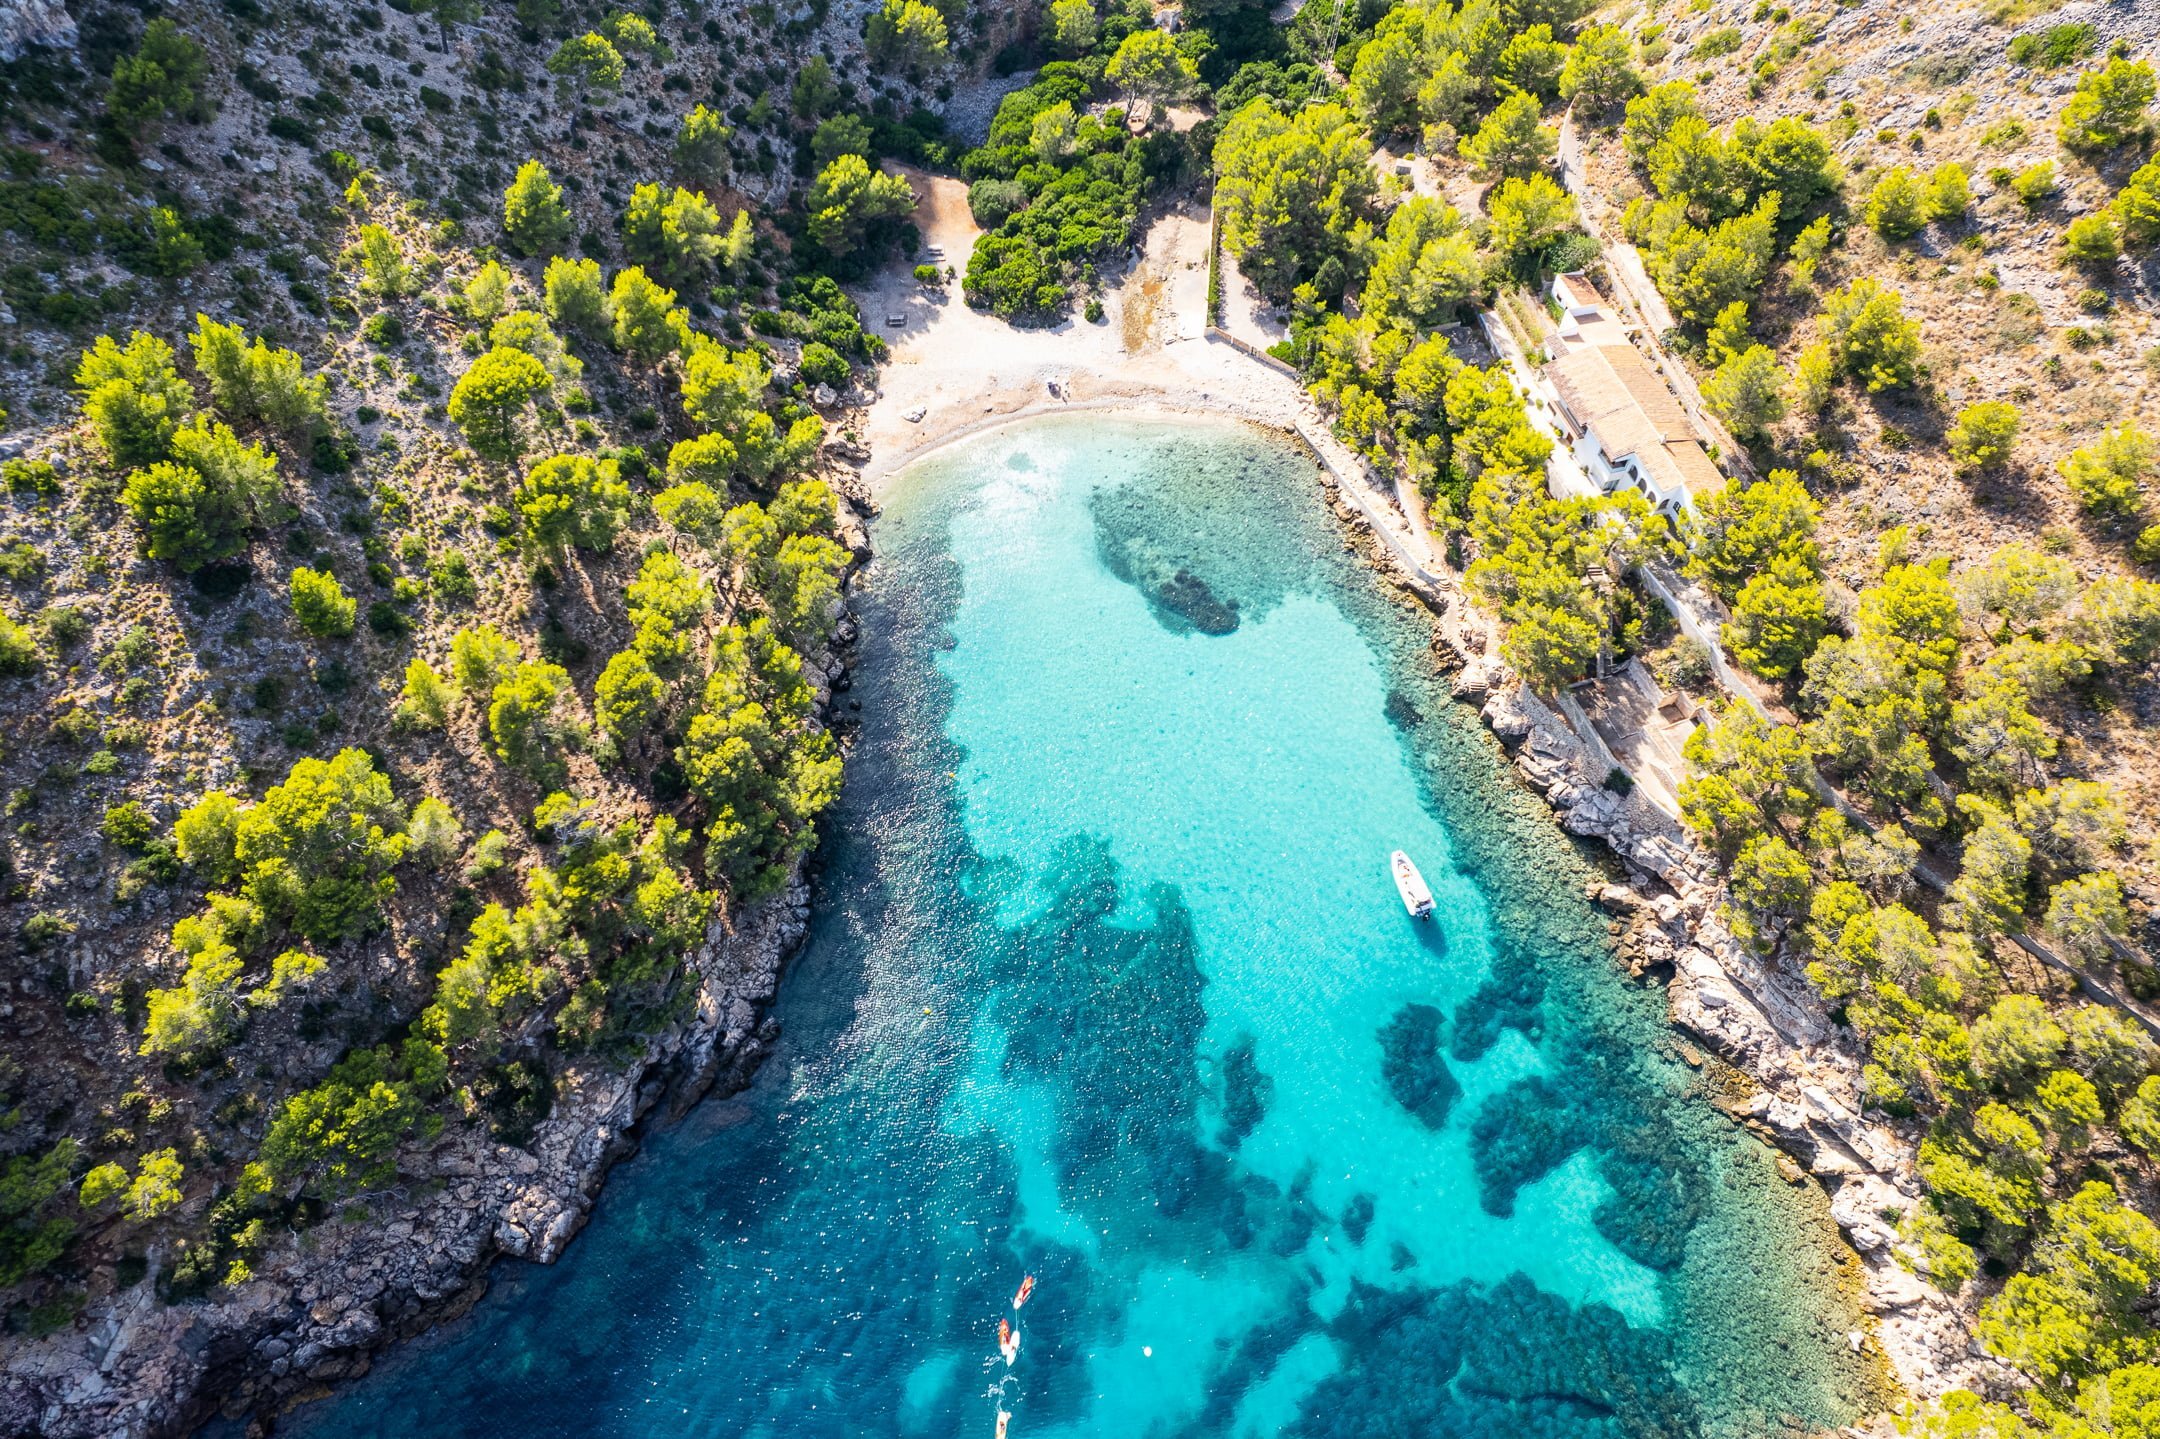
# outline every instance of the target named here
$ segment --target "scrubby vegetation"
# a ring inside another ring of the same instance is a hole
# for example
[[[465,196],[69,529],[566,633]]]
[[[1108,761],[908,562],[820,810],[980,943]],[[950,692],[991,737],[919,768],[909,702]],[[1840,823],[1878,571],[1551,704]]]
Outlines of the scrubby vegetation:
[[[162,1253],[160,1288],[173,1299],[247,1281],[265,1252],[334,1212],[355,1220],[393,1203],[413,1143],[465,1131],[526,1143],[564,1071],[627,1062],[693,1001],[689,962],[708,934],[787,885],[839,783],[841,751],[820,715],[848,555],[823,469],[813,386],[843,387],[884,352],[834,281],[906,244],[913,192],[851,145],[819,155],[835,125],[889,138],[924,95],[910,82],[836,80],[834,39],[814,19],[576,14],[576,7],[175,7],[146,25],[125,7],[90,6],[81,61],[39,50],[5,68],[4,295],[19,324],[0,363],[10,444],[0,504],[0,673],[5,673],[10,1016],[0,1054],[0,1300],[12,1325],[54,1326]],[[930,65],[919,18],[899,13],[891,43]],[[980,27],[957,24],[941,45],[975,54]],[[595,113],[634,101],[644,132]],[[240,55],[295,55],[270,73]]]
[[[1547,167],[1555,149],[1547,113],[1565,90],[1589,112],[1609,109],[1639,89],[1640,75],[1608,31],[1589,26],[1581,59],[1558,35],[1574,32],[1569,15],[1514,17],[1500,9],[1411,4],[1388,10],[1336,52],[1349,77],[1341,97],[1258,94],[1222,120],[1213,151],[1221,241],[1258,291],[1289,306],[1291,335],[1278,352],[1297,365],[1343,439],[1376,464],[1401,467],[1424,495],[1437,528],[1459,532],[1475,555],[1466,580],[1503,617],[1506,658],[1539,685],[1559,685],[1661,637],[1662,613],[1652,613],[1631,583],[1592,583],[1592,576],[1624,577],[1642,559],[1673,546],[1668,526],[1636,497],[1556,500],[1545,490],[1550,439],[1529,418],[1504,363],[1481,367],[1459,360],[1448,332],[1499,296],[1590,260],[1598,246],[1580,227],[1575,202]],[[1466,217],[1435,196],[1404,196],[1375,169],[1374,138],[1413,134],[1436,156],[1452,151],[1491,179],[1481,214]]]
[[[1248,282],[1288,312],[1282,357],[1297,365],[1341,438],[1381,469],[1415,481],[1469,588],[1500,616],[1502,654],[1533,688],[1549,693],[1634,652],[1700,693],[1717,686],[1628,574],[1643,564],[1696,583],[1753,685],[1694,734],[1680,804],[1686,824],[1726,867],[1733,932],[1805,973],[1866,1049],[1863,1102],[1913,1135],[1928,1198],[1899,1217],[1905,1260],[1952,1292],[1977,1285],[1980,1342],[2037,1385],[2013,1407],[1967,1400],[1915,1421],[1926,1434],[2125,1434],[2123,1410],[2156,1384],[2151,1311],[2160,1247],[2148,1207],[2160,1062],[2143,1002],[2160,992],[2148,945],[2156,868],[2151,692],[2160,647],[2151,401],[2160,372],[2147,297],[2118,261],[2155,237],[2152,61],[2128,41],[2103,49],[2082,24],[2020,30],[2007,61],[2065,74],[2046,110],[1973,87],[1931,99],[1931,61],[1855,85],[1823,46],[1823,18],[1761,7],[1741,25],[1699,3],[1616,32],[1571,8],[1410,3],[1345,16],[1326,76],[1290,87],[1258,68],[1218,87],[1215,208],[1223,244]],[[1520,384],[1556,343],[1539,287],[1557,270],[1585,268],[1610,295],[1616,283],[1556,167],[1562,98],[1606,237],[1633,243],[1674,327],[1653,339],[1690,364],[1705,406],[1744,452],[1725,456],[1728,481],[1669,524],[1632,496],[1560,500],[1547,487],[1550,442]],[[2064,266],[2078,315],[2046,346],[2039,302],[2008,289],[2014,263],[2024,284]],[[1465,364],[1477,309],[1525,366]],[[1904,106],[1915,119],[1865,137],[1866,111]],[[1307,10],[1288,31],[1293,48],[1330,32]],[[1924,509],[1908,492],[1941,475]]]
[[[1749,943],[1789,955],[1866,1045],[1865,1102],[1916,1124],[1926,1201],[1901,1217],[1910,1260],[1949,1291],[1980,1283],[1980,1342],[2038,1385],[2018,1413],[1962,1398],[1917,1422],[1925,1433],[2108,1433],[2108,1404],[2149,1384],[2153,1336],[2141,1305],[2160,1276],[2160,1232],[2141,1209],[2147,1098],[2160,1092],[2148,1021],[2079,994],[2073,974],[2130,1004],[2157,991],[2130,896],[2149,891],[2153,842],[2088,746],[2097,720],[2135,703],[2160,652],[2160,584],[2138,571],[2153,443],[2135,421],[2087,430],[2054,464],[2066,498],[2091,524],[2092,547],[2079,555],[2065,530],[1974,546],[1924,520],[1859,536],[1840,533],[1836,584],[1824,555],[1825,502],[1858,478],[1851,428],[1865,423],[1900,450],[1928,427],[1969,509],[2010,477],[2037,482],[2024,459],[2031,386],[1962,384],[1953,408],[1921,319],[1899,294],[1897,250],[1871,251],[1836,226],[1848,216],[1893,248],[1929,226],[1955,234],[1975,205],[1964,164],[1890,165],[1840,181],[1819,141],[1806,149],[1808,210],[1792,211],[1789,175],[1777,186],[1775,235],[1791,235],[1782,272],[1735,235],[1732,289],[1698,293],[1701,273],[1638,200],[1629,222],[1677,316],[1711,324],[1708,354],[1725,358],[1704,392],[1736,432],[1788,467],[1702,503],[1690,567],[1728,608],[1731,657],[1778,687],[1798,722],[1769,722],[1738,700],[1689,742],[1684,819],[1729,865],[1732,928]],[[1688,86],[1672,81],[1634,102],[1624,133],[1627,155],[1667,206],[1717,219],[1702,186],[1736,208],[1754,197],[1712,156]],[[2058,129],[2069,158],[2135,142],[2151,92],[2139,65],[2116,58],[2078,80]],[[1743,352],[1717,334],[1742,291],[1769,314],[1769,344],[1792,356],[1792,414],[1747,411],[1725,381]],[[2104,212],[2071,221],[2064,249],[2070,262],[2103,268],[2117,255],[2116,222],[2139,204],[2134,182]],[[2055,194],[2057,169],[2045,160],[1990,182],[2027,208]],[[1811,290],[1820,299],[1812,322],[1794,314]],[[1825,269],[1843,282],[1814,291]]]
[[[1048,61],[1032,83],[1001,100],[985,143],[960,160],[974,217],[986,229],[969,258],[962,281],[967,301],[1008,319],[1045,319],[1062,314],[1075,292],[1094,286],[1097,265],[1138,238],[1136,223],[1144,196],[1188,163],[1183,138],[1166,128],[1134,134],[1126,106],[1113,104],[1100,115],[1090,112],[1096,99],[1120,98],[1154,107],[1184,97],[1199,85],[1195,63],[1170,37],[1155,29],[1146,5],[1119,3],[1082,24],[1075,18],[1052,43],[1072,57]]]
[[[378,1201],[413,1143],[465,1128],[521,1143],[569,1067],[621,1062],[686,1005],[685,954],[788,880],[837,788],[841,757],[818,707],[847,556],[820,468],[824,405],[885,355],[841,285],[916,247],[904,161],[959,172],[983,234],[959,277],[967,302],[1021,324],[1102,312],[1100,295],[1157,196],[1206,177],[1222,252],[1286,326],[1279,346],[1346,445],[1412,486],[1515,671],[1546,694],[1638,655],[1698,694],[1717,688],[1642,574],[1689,586],[1747,680],[1690,739],[1680,818],[1724,867],[1738,939],[1804,974],[1865,1049],[1864,1102],[1912,1136],[1928,1197],[1897,1216],[1906,1263],[1978,1302],[1980,1342],[2033,1383],[2010,1404],[1958,1396],[1913,1421],[1921,1434],[2124,1435],[2160,1388],[2152,1182],[2160,1151],[2160,1054],[2149,1034],[2160,756],[2152,741],[2160,595],[2150,258],[2160,234],[2151,44],[2006,5],[1945,21],[1864,1],[1852,17],[1690,1],[1622,16],[1559,0],[1309,4],[1279,28],[1251,5],[1189,3],[1174,34],[1129,0],[995,7],[882,0],[839,51],[821,4],[804,12],[425,4],[286,17],[249,3],[89,14],[80,68],[40,53],[7,68],[0,291],[20,330],[0,359],[16,446],[0,476],[0,679],[8,706],[9,897],[23,1059],[0,1063],[0,1297],[18,1323],[54,1326],[155,1243],[173,1296],[241,1282],[278,1233]],[[1529,378],[1552,352],[1556,273],[1633,290],[1600,240],[1634,245],[1658,304],[1629,303],[1641,343],[1703,400],[1727,483],[1668,517],[1633,495],[1555,498],[1547,403]],[[963,67],[1033,71],[966,150],[933,111]],[[1878,38],[1920,26],[1931,44],[1886,61]]]

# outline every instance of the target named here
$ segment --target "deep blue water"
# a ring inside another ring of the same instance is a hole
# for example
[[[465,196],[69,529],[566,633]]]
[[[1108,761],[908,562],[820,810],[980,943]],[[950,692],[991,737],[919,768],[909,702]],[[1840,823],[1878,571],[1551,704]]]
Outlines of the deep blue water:
[[[783,988],[783,1046],[747,1094],[703,1106],[615,1173],[590,1227],[553,1269],[508,1265],[473,1315],[396,1354],[365,1381],[288,1421],[307,1436],[984,1436],[1007,1407],[1014,1436],[1744,1436],[1846,1421],[1869,1391],[1843,1340],[1854,1319],[1829,1277],[1838,1252],[1816,1195],[1784,1185],[1763,1149],[1711,1111],[1661,1023],[1662,1000],[1615,977],[1602,920],[1580,897],[1591,867],[1504,777],[1504,760],[1432,672],[1428,630],[1346,555],[1302,454],[1251,428],[1087,417],[1046,420],[974,438],[903,475],[876,530],[880,558],[857,597],[867,637],[854,691],[864,720],[826,852],[812,939]],[[1440,903],[1432,923],[1405,916],[1385,867],[1398,845],[1417,858]],[[1016,1365],[996,1361],[994,1329],[1023,1273],[1039,1277]]]

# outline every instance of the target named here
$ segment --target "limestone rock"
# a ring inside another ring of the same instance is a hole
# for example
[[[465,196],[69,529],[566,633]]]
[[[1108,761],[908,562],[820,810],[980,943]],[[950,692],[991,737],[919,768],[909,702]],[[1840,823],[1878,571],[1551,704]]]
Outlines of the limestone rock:
[[[78,43],[79,35],[76,23],[62,0],[0,0],[0,61],[14,61],[30,48],[72,48]]]
[[[1504,741],[1519,741],[1530,733],[1531,726],[1529,717],[1515,701],[1515,696],[1507,690],[1497,690],[1490,694],[1481,710],[1481,716],[1494,733]]]

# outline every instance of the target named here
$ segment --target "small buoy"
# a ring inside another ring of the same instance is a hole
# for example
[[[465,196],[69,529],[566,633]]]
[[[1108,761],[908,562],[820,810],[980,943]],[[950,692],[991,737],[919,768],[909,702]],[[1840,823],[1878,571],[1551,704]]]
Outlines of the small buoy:
[[[933,1011],[931,1006],[925,1005],[922,1012],[926,1015],[931,1015]]]
[[[1151,1346],[1143,1346],[1143,1353],[1144,1357],[1152,1357],[1153,1350]]]

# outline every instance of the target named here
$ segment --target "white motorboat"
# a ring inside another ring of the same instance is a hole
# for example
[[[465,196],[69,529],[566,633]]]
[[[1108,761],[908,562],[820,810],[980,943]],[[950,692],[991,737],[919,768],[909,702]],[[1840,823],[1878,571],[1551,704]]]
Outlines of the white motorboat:
[[[1422,919],[1429,916],[1435,907],[1432,894],[1415,865],[1404,851],[1396,850],[1391,855],[1390,864],[1393,877],[1410,917]]]

